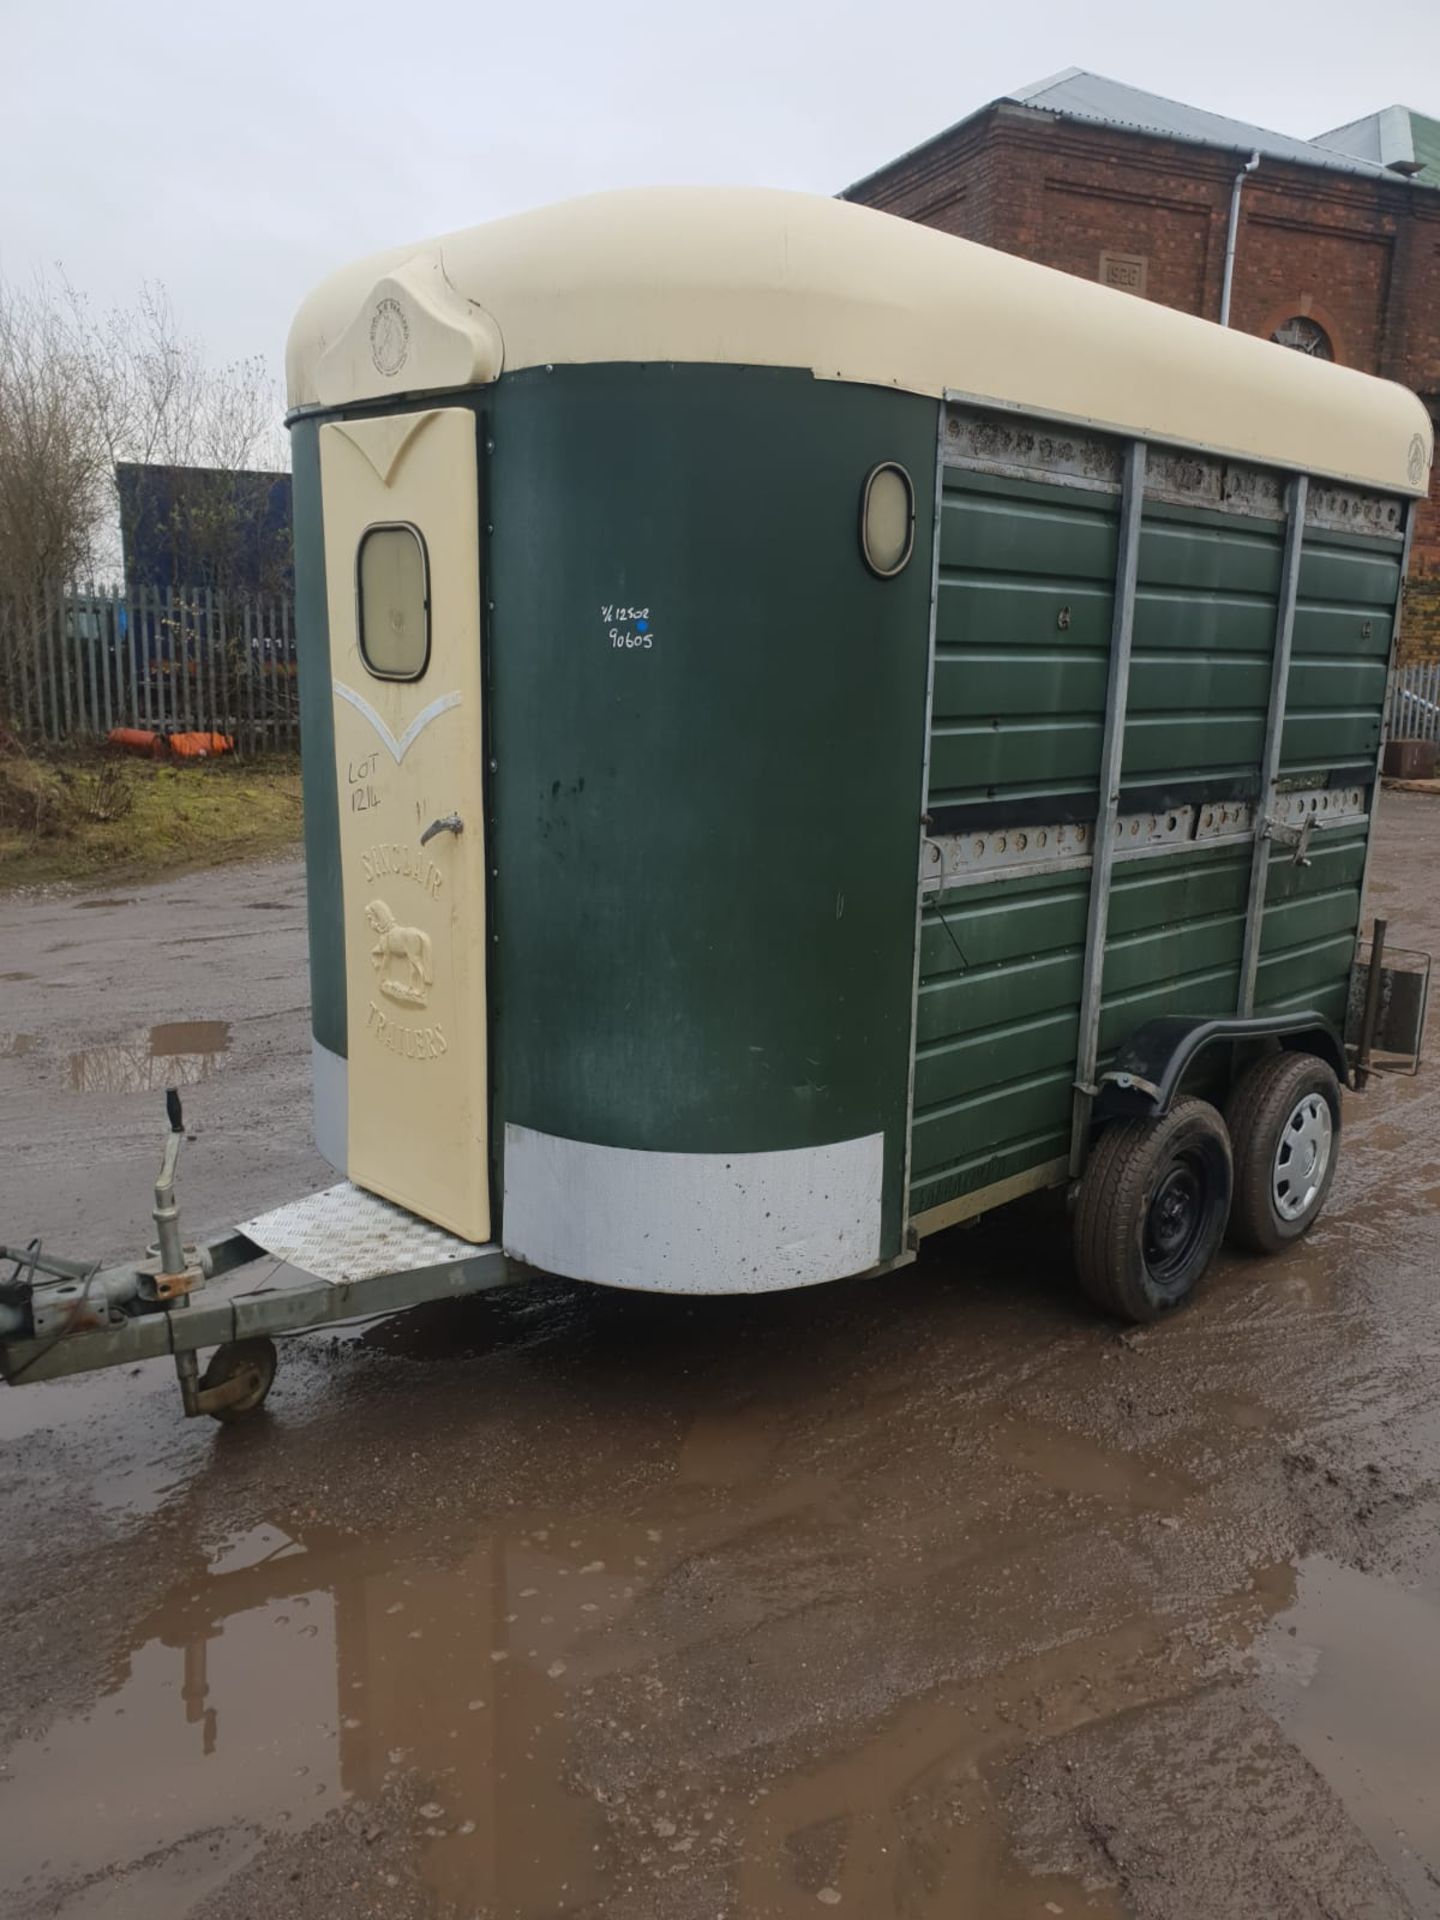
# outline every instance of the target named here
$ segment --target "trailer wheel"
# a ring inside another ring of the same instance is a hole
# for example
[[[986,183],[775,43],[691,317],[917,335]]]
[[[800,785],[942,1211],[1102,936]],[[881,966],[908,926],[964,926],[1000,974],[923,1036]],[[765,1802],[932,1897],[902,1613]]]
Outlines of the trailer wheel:
[[[269,1338],[259,1337],[223,1344],[212,1354],[200,1383],[202,1393],[226,1385],[240,1375],[249,1374],[251,1382],[248,1389],[222,1406],[204,1409],[217,1421],[228,1424],[241,1420],[259,1409],[263,1404],[273,1383],[277,1362],[276,1347]]]
[[[1230,1238],[1238,1245],[1261,1254],[1275,1253],[1308,1233],[1326,1202],[1338,1162],[1341,1122],[1340,1090],[1336,1074],[1326,1061],[1306,1053],[1280,1053],[1263,1057],[1236,1083],[1225,1108],[1233,1146],[1236,1190],[1230,1220]]]
[[[1114,1123],[1101,1132],[1081,1181],[1074,1221],[1074,1251],[1078,1276],[1088,1296],[1105,1311],[1136,1322],[1154,1321],[1187,1300],[1222,1239],[1231,1202],[1232,1164],[1228,1134],[1220,1114],[1206,1102],[1188,1097],[1177,1099],[1165,1116]]]

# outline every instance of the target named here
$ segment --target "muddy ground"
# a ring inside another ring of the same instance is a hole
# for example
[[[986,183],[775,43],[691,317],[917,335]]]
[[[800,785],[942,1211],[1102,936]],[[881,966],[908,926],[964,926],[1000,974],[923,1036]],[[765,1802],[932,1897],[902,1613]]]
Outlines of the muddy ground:
[[[841,1914],[926,1920],[1087,1914],[1153,1920],[1440,1915],[1440,1068],[1348,1100],[1345,1155],[1328,1215],[1307,1244],[1267,1263],[1227,1256],[1184,1316],[1141,1334],[1103,1324],[1075,1295],[1058,1211],[1035,1202],[948,1236],[899,1276],[774,1298],[677,1302],[548,1283],[287,1346],[268,1411],[246,1429],[183,1421],[164,1365],[0,1394],[0,1913],[38,1916],[604,1916],[640,1920]],[[302,872],[289,859],[118,895],[0,902],[0,1239],[41,1232],[56,1250],[121,1253],[144,1240],[166,1081],[189,1082],[182,1192],[191,1228],[213,1230],[330,1177],[309,1148]],[[1399,943],[1440,949],[1440,801],[1387,796],[1373,896]]]

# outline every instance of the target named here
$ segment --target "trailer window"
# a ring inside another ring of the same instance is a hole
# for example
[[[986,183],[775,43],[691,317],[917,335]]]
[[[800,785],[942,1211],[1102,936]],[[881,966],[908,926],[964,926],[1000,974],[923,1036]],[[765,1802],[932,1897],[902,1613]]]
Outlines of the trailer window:
[[[862,497],[860,530],[863,555],[871,571],[882,577],[891,577],[902,570],[910,558],[914,537],[914,493],[908,473],[898,463],[886,462],[875,467],[867,477]]]
[[[408,523],[370,526],[361,538],[357,556],[357,593],[359,644],[364,664],[374,676],[391,679],[412,680],[422,677],[428,661],[429,643],[428,563],[423,538]]]

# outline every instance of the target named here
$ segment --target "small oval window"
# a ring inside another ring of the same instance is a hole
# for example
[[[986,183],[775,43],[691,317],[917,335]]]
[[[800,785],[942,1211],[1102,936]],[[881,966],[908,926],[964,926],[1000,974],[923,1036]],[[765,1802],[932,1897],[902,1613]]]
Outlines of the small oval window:
[[[428,558],[420,533],[409,524],[373,525],[362,536],[357,557],[358,642],[365,665],[377,677],[408,680],[421,678],[428,662],[429,638]]]
[[[880,577],[890,577],[900,572],[910,560],[914,539],[914,496],[912,483],[906,469],[895,463],[887,462],[876,466],[868,475],[863,492],[861,510],[861,545],[866,564]]]

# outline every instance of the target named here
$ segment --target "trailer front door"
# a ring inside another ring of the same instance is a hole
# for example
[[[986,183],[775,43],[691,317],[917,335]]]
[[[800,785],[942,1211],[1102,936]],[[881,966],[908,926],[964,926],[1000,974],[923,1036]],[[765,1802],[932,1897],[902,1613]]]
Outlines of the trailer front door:
[[[348,1170],[355,1182],[474,1242],[489,1238],[488,1129],[483,741],[476,419],[468,410],[442,408],[325,425],[321,433],[321,470],[340,829],[348,1017]]]

